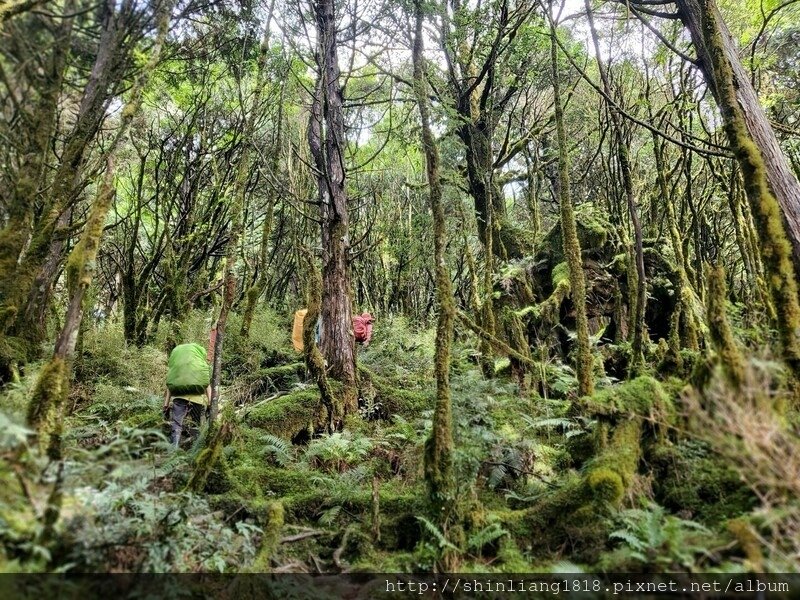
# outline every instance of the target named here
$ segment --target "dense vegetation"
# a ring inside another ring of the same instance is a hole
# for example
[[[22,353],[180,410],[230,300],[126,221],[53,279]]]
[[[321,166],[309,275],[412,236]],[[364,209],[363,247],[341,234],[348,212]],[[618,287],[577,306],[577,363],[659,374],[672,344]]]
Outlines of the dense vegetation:
[[[400,2],[172,0],[16,0],[0,4],[0,569],[8,571],[434,572],[800,571],[800,63],[800,4],[790,0],[634,0],[595,2],[409,0]],[[168,354],[178,343],[207,343],[212,322],[217,324],[208,421],[197,438],[173,452],[162,410]],[[351,317],[368,309],[376,318],[371,345],[355,344]],[[291,346],[293,313],[307,307],[301,353]]]

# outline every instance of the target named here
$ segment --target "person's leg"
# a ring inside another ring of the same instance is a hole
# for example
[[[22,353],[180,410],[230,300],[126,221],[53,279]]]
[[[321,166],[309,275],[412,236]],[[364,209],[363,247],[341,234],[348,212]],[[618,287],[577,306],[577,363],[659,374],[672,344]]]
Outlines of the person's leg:
[[[190,438],[193,441],[197,438],[205,410],[204,406],[200,404],[191,402],[188,411],[188,422],[185,428]]]
[[[177,448],[180,444],[180,440],[183,428],[183,424],[190,407],[188,401],[181,398],[175,398],[172,400],[171,421],[171,434],[170,441],[173,446]]]

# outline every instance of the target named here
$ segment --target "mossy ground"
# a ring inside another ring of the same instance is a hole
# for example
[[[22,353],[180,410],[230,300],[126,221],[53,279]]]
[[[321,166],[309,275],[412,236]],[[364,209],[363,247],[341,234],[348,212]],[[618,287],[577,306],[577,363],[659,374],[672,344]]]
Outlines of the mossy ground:
[[[73,467],[68,476],[55,560],[76,559],[85,569],[209,569],[258,571],[274,568],[394,572],[432,570],[439,559],[444,539],[456,544],[464,571],[525,572],[568,560],[590,569],[597,565],[635,568],[623,542],[613,536],[622,516],[646,502],[658,502],[672,519],[693,519],[708,527],[709,544],[728,544],[736,561],[746,554],[752,562],[759,557],[742,528],[727,522],[747,515],[756,506],[754,497],[708,447],[681,439],[678,396],[686,383],[676,378],[660,382],[647,374],[627,383],[605,383],[591,397],[578,398],[567,371],[553,364],[543,372],[545,389],[564,389],[559,398],[520,395],[513,378],[485,379],[471,357],[469,337],[455,343],[452,375],[457,499],[463,516],[459,534],[436,532],[422,476],[424,442],[431,428],[434,393],[431,377],[433,346],[430,330],[416,332],[401,320],[383,325],[369,349],[360,353],[360,413],[349,418],[343,432],[320,436],[314,426],[319,405],[318,388],[307,383],[287,338],[278,345],[280,318],[256,314],[251,341],[232,337],[222,402],[231,428],[200,490],[184,491],[203,456],[203,442],[174,454],[168,453],[160,407],[166,351],[157,345],[132,350],[119,343],[117,326],[89,331],[79,374],[71,389],[64,448]],[[35,518],[11,471],[1,470],[3,564],[35,568],[23,549],[34,538]],[[3,392],[10,422],[22,426],[35,364],[21,382]],[[203,556],[178,560],[179,547],[158,555],[172,541],[155,523],[174,518],[174,526],[204,552]],[[101,544],[115,539],[148,541],[143,547],[112,553],[62,545],[83,537]],[[187,338],[201,341],[202,317],[195,315],[185,327]],[[29,486],[29,493],[44,500],[48,482]],[[705,567],[725,562],[724,554],[710,562],[698,554]],[[15,442],[6,434],[1,443],[10,448]],[[239,385],[247,371],[247,394]]]

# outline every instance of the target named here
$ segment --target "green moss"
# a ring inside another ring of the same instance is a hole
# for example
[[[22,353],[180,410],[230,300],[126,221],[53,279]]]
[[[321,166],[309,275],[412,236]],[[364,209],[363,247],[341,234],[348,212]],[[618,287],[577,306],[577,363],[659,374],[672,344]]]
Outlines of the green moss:
[[[727,524],[727,529],[733,536],[744,553],[746,558],[746,568],[754,572],[764,572],[763,564],[764,560],[760,541],[753,527],[748,521],[743,518],[730,520]]]
[[[592,205],[585,203],[575,209],[575,218],[578,238],[581,250],[585,254],[594,253],[604,248],[608,242],[608,232],[612,229],[605,215]],[[552,250],[554,262],[564,261],[561,226],[559,222],[549,231],[541,245]]]
[[[626,490],[630,488],[634,481],[641,455],[642,424],[639,418],[634,417],[620,423],[613,429],[607,442],[603,444],[602,451],[587,464],[586,485],[590,488],[595,499],[602,502],[607,502],[613,505],[619,505]]]
[[[69,371],[66,361],[61,358],[55,357],[41,369],[32,393],[27,412],[27,424],[39,433],[39,442],[42,447],[47,447],[49,456],[53,460],[60,458],[60,434],[63,426],[61,410],[69,392]]]
[[[565,285],[569,285],[569,267],[567,262],[561,262],[554,267],[551,273],[551,277],[553,288],[556,289]]]
[[[662,386],[658,381],[649,376],[641,376],[618,385],[598,390],[593,396],[582,400],[582,405],[588,413],[599,416],[610,417],[624,415],[634,415],[662,422],[673,423],[677,416],[674,405]]]
[[[284,511],[282,502],[277,501],[269,503],[266,509],[266,520],[259,550],[248,572],[264,572],[270,569],[270,560],[277,550],[280,544],[282,531],[284,523]]]
[[[724,272],[721,267],[707,269],[708,286],[707,311],[710,336],[717,354],[718,363],[725,373],[727,379],[734,389],[739,389],[743,385],[745,377],[744,360],[735,340],[727,317],[726,304],[727,299]]]
[[[398,388],[391,385],[387,380],[365,367],[359,365],[360,391],[361,397],[380,404],[383,408],[381,412],[383,417],[388,418],[397,415],[407,418],[413,418],[417,416],[423,411],[433,408],[433,399],[430,393]]]
[[[294,392],[254,406],[247,412],[245,419],[248,424],[278,437],[290,440],[303,431],[313,431],[319,418],[320,406],[320,395],[317,389],[309,389]]]
[[[607,502],[614,505],[619,505],[625,492],[625,486],[619,473],[609,468],[601,467],[590,471],[586,479],[586,483],[591,490],[594,499],[600,502]]]
[[[525,529],[529,534],[528,542],[533,554],[540,557],[547,556],[563,551],[567,546],[574,560],[593,561],[602,549],[609,533],[611,524],[607,518],[606,504],[594,502],[591,489],[586,483],[585,478],[572,471],[564,476],[560,487],[545,494],[540,501],[526,511],[524,522]]]
[[[737,472],[723,463],[706,444],[692,440],[683,440],[677,443],[662,442],[655,445],[648,454],[648,462],[653,470],[653,490],[657,501],[667,509],[687,513],[691,519],[713,525],[749,512],[757,503],[757,499],[741,480]]]
[[[230,414],[222,417],[219,423],[211,423],[203,438],[203,444],[193,463],[193,470],[186,487],[190,491],[199,492],[204,490],[209,478],[218,462],[224,448],[232,438],[233,428]]]

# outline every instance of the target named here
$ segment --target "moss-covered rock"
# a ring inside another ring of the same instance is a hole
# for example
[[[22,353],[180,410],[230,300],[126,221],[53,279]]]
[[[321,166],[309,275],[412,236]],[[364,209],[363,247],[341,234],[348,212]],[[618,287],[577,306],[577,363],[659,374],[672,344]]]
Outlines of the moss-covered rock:
[[[374,409],[374,416],[385,419],[389,419],[396,415],[407,419],[418,416],[422,411],[433,409],[433,397],[431,393],[398,388],[391,385],[389,381],[363,366],[359,366],[359,390],[362,403],[365,403]]]
[[[576,208],[575,217],[578,238],[583,255],[595,254],[603,250],[608,242],[608,232],[612,229],[605,215],[591,205],[584,204]],[[546,248],[553,254],[553,264],[564,261],[562,233],[560,221],[547,233],[541,245],[542,248]]]
[[[245,420],[250,426],[258,428],[272,435],[289,440],[296,439],[298,435],[304,432],[313,432],[320,419],[320,397],[317,389],[307,389],[290,393],[255,405],[246,413]]]
[[[292,362],[294,363],[263,368],[253,373],[243,375],[243,380],[249,384],[250,394],[254,397],[263,394],[286,390],[292,387],[293,385],[301,382],[305,373],[305,365],[301,362]]]
[[[610,523],[607,518],[606,503],[595,502],[594,490],[587,482],[587,478],[575,472],[564,475],[562,486],[544,495],[536,504],[526,511],[523,522],[525,531],[529,534],[528,540],[532,553],[537,556],[549,556],[562,551],[570,554],[572,558],[581,561],[593,561],[601,550],[610,531]]]
[[[638,417],[633,417],[619,424],[614,428],[607,441],[602,441],[603,446],[598,455],[587,464],[586,475],[586,484],[595,502],[607,503],[617,507],[621,502],[625,493],[632,485],[638,469],[641,453],[642,424]]]

